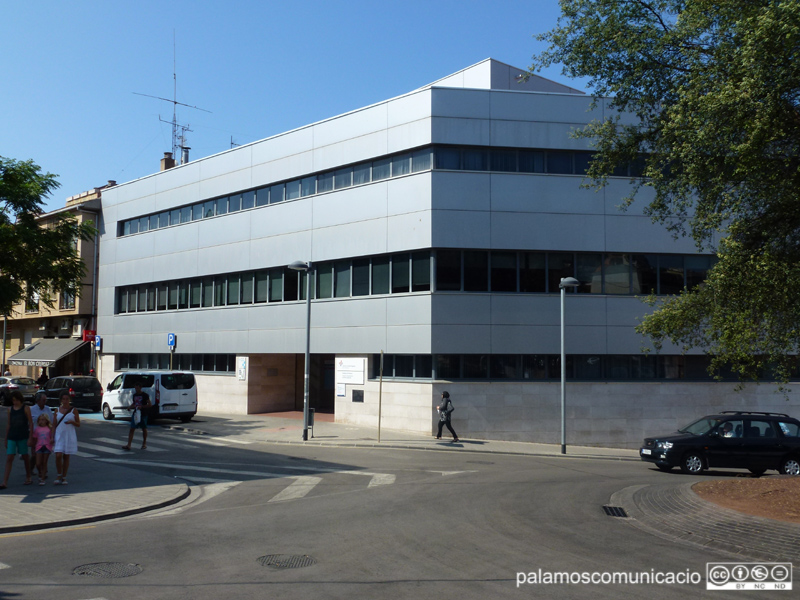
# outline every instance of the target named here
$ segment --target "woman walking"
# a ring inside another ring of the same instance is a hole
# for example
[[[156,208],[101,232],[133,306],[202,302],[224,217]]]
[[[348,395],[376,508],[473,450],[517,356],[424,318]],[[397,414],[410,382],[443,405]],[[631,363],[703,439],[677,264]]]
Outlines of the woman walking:
[[[31,466],[27,442],[33,429],[30,408],[24,405],[22,395],[18,390],[11,393],[12,405],[9,410],[6,437],[7,455],[3,482],[0,489],[6,489],[9,479],[14,459],[18,453],[22,455],[26,472],[25,485],[31,485]]]
[[[55,417],[54,450],[56,457],[57,476],[54,485],[67,485],[67,474],[70,462],[70,455],[78,453],[76,428],[80,426],[80,419],[77,409],[72,409],[70,405],[70,394],[64,391],[60,398],[60,403]]]

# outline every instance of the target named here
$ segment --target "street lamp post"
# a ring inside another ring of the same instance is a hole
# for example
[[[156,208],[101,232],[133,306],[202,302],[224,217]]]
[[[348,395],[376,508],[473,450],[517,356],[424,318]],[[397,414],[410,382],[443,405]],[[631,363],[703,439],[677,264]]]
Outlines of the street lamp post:
[[[311,286],[310,286],[313,269],[311,262],[296,261],[287,266],[292,270],[306,272],[306,334],[305,357],[304,390],[303,432],[302,439],[308,441],[309,414],[309,394],[310,372],[310,340],[311,306]]]
[[[565,294],[566,288],[574,288],[581,284],[579,281],[571,277],[561,278],[559,286],[560,290],[561,302],[560,337],[561,345],[561,354],[560,358],[561,376],[560,400],[561,402],[561,454],[566,454],[566,366],[565,343]]]

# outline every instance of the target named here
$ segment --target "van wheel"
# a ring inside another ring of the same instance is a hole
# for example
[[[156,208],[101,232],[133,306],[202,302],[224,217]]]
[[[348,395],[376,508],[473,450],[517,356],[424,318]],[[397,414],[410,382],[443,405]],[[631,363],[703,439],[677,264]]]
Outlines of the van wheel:
[[[183,423],[187,423],[191,421],[192,417],[192,415],[184,415],[180,417],[180,421]]]
[[[102,411],[104,420],[113,420],[115,417],[110,408],[108,404],[103,404]]]

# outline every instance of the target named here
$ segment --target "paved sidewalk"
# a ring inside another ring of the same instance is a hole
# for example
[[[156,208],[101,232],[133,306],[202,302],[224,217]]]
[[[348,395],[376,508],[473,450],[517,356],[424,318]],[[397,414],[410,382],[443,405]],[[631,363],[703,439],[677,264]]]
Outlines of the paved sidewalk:
[[[174,479],[131,469],[121,464],[76,457],[70,467],[69,486],[54,486],[52,482],[55,471],[54,460],[50,461],[50,479],[46,486],[23,486],[24,468],[20,460],[16,460],[8,490],[0,491],[0,534],[89,523],[153,510],[176,503],[190,495],[189,486]],[[302,441],[302,412],[225,417],[201,413],[189,424],[161,420],[158,425],[209,438],[222,438],[231,443],[241,442],[269,444],[378,449],[419,450],[557,457],[566,460],[577,458],[618,461],[639,461],[638,450],[568,446],[566,456],[561,455],[560,445],[466,439],[456,442],[413,433],[382,429],[379,443],[377,429],[333,423],[330,415],[316,415],[316,423],[308,441]],[[628,522],[659,537],[725,551],[754,560],[800,560],[800,526],[746,515],[723,509],[702,500],[691,491],[691,483],[675,479],[658,485],[636,486],[622,490],[612,497],[609,504],[625,508],[629,515]],[[5,430],[6,410],[0,410],[0,432]],[[89,427],[102,426],[85,419]]]

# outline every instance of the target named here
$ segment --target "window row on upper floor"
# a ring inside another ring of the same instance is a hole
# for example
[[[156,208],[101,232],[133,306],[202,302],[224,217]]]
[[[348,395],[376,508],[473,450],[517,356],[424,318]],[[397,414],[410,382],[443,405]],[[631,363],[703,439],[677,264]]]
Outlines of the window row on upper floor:
[[[452,170],[568,174],[584,175],[593,153],[586,151],[539,150],[442,146],[437,145],[406,152],[302,177],[170,209],[118,222],[117,236],[125,236],[269,205],[430,170]],[[642,164],[638,162],[615,172],[621,176],[640,176]]]
[[[311,296],[317,299],[432,292],[558,293],[561,277],[575,277],[580,283],[574,293],[631,295],[646,294],[670,295],[703,283],[714,260],[713,256],[699,255],[462,250],[438,249],[321,262],[313,265]],[[118,287],[116,291],[116,314],[166,310],[177,310],[305,300],[306,274],[282,266],[272,268]]]

